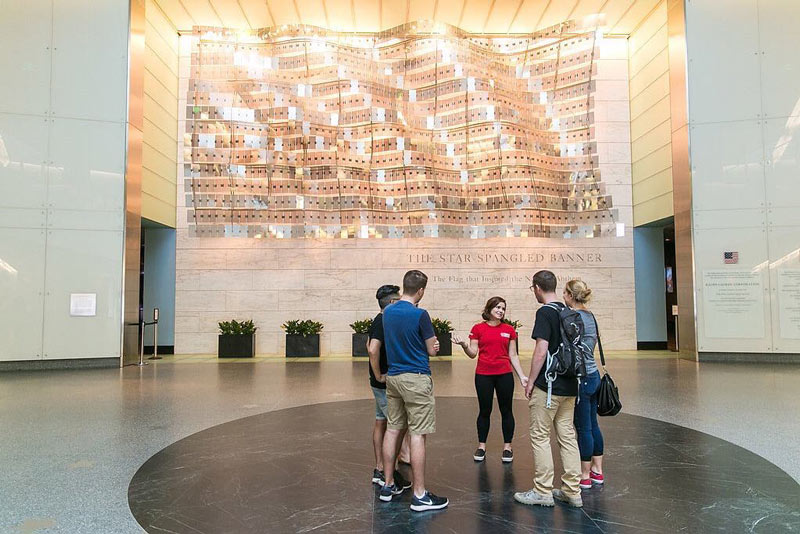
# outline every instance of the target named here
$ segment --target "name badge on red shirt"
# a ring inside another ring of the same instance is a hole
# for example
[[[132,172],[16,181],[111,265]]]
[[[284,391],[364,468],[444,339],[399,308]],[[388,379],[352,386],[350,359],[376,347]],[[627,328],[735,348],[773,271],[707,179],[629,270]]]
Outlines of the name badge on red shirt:
[[[509,338],[511,337],[510,333],[504,332],[503,331],[500,335],[505,338]]]

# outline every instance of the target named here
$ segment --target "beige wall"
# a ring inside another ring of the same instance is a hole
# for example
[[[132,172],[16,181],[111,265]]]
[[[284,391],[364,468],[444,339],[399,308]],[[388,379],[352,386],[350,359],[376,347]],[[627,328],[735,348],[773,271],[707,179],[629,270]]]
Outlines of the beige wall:
[[[176,227],[177,146],[178,89],[178,62],[179,40],[176,29],[154,0],[146,0],[145,60],[144,85],[144,118],[142,198],[142,216],[170,227]]]
[[[492,239],[275,239],[190,237],[187,223],[186,194],[179,195],[177,211],[175,353],[216,354],[218,321],[252,318],[258,327],[256,351],[263,355],[283,355],[286,340],[279,326],[288,319],[315,319],[325,324],[320,346],[323,355],[349,355],[351,350],[351,322],[373,316],[378,310],[374,291],[384,283],[400,284],[405,270],[418,267],[429,275],[429,286],[422,304],[433,316],[451,320],[462,335],[480,319],[480,310],[488,297],[499,294],[508,300],[508,318],[522,321],[520,350],[530,353],[532,346],[530,336],[536,305],[529,289],[531,275],[538,269],[551,268],[563,283],[570,278],[581,277],[594,288],[592,309],[596,311],[607,348],[634,349],[636,342],[632,235],[631,164],[628,89],[628,55],[626,39],[606,39],[602,43],[596,78],[595,109],[595,136],[603,185],[611,194],[623,236],[588,239],[548,239],[526,238]],[[188,83],[188,46],[182,46],[181,109],[185,109],[185,89]],[[183,191],[183,178],[179,175],[179,188]],[[186,131],[182,118],[179,131]]]
[[[629,37],[629,54],[631,125],[632,178],[633,186],[634,224],[638,226],[673,215],[671,134],[669,88],[669,68],[666,2],[660,2]]]
[[[520,350],[532,351],[530,336],[536,305],[529,289],[531,275],[540,268],[550,268],[559,276],[561,285],[570,278],[581,277],[594,288],[594,306],[602,331],[604,344],[610,348],[635,348],[635,321],[633,291],[633,255],[630,237],[584,240],[568,243],[558,240],[523,238],[477,240],[433,239],[270,240],[188,237],[186,229],[178,229],[177,252],[175,349],[177,353],[216,354],[217,322],[230,319],[253,319],[258,327],[257,354],[283,354],[286,340],[279,326],[288,319],[313,319],[325,323],[321,348],[323,355],[349,355],[352,332],[348,325],[358,319],[374,316],[378,309],[374,291],[384,283],[401,284],[403,273],[417,267],[429,275],[428,291],[421,305],[435,317],[449,319],[463,336],[480,318],[481,307],[490,296],[501,295],[508,300],[508,317],[522,322]]]

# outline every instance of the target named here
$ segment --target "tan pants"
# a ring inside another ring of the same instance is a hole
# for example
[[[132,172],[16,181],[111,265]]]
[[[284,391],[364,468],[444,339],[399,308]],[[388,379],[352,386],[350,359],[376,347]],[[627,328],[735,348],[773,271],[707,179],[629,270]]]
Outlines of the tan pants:
[[[572,397],[552,395],[551,408],[546,408],[547,393],[535,386],[529,403],[530,413],[530,437],[534,455],[535,469],[533,488],[537,493],[548,495],[552,492],[554,477],[554,465],[550,441],[550,428],[554,426],[559,446],[564,473],[562,477],[562,491],[569,496],[577,496],[581,494],[579,485],[581,473],[580,455],[573,421],[576,397]]]

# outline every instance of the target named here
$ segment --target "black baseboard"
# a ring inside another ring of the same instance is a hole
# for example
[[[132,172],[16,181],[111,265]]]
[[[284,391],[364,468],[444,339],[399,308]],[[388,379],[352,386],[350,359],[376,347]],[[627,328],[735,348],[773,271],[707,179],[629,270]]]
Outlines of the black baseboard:
[[[757,363],[800,364],[800,353],[750,353],[706,352],[698,352],[698,362],[710,363],[714,362]]]
[[[158,355],[174,355],[174,345],[158,345]],[[154,347],[145,345],[144,350],[144,354],[148,355],[152,355],[154,351]]]
[[[91,358],[69,359],[37,360],[15,361],[8,361],[0,362],[0,372],[9,371],[27,371],[50,370],[81,369],[120,368],[120,359],[117,357],[109,358]]]
[[[667,350],[668,348],[667,341],[638,341],[637,344],[637,350]]]

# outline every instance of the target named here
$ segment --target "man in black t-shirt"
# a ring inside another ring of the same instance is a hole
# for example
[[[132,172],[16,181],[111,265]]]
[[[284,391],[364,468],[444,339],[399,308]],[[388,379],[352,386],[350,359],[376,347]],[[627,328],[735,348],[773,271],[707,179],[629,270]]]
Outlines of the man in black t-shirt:
[[[531,289],[542,306],[537,310],[532,337],[536,341],[529,377],[537,377],[529,381],[524,393],[529,400],[530,416],[530,436],[534,454],[535,470],[533,487],[530,491],[515,493],[514,498],[519,502],[531,505],[554,506],[554,498],[577,508],[582,506],[579,483],[581,474],[580,457],[573,421],[578,385],[577,379],[558,376],[552,386],[551,405],[547,406],[547,384],[545,373],[547,355],[558,350],[561,340],[559,311],[564,305],[558,301],[556,293],[557,279],[551,271],[540,271],[533,275]],[[561,489],[553,489],[554,467],[550,441],[551,425],[555,428],[564,472]]]
[[[379,288],[376,295],[381,311],[373,320],[368,335],[369,371],[369,379],[375,401],[375,422],[373,430],[373,445],[376,461],[376,465],[373,473],[372,482],[381,486],[385,483],[382,450],[387,423],[386,375],[388,367],[383,328],[383,309],[400,299],[400,287],[395,285],[384,285]],[[401,450],[399,456],[401,462],[408,463],[409,455],[407,437],[402,443]],[[401,474],[399,484],[395,476],[395,483],[408,487]]]
[[[379,352],[377,369],[373,367],[373,359],[370,357],[369,375],[370,387],[384,390],[386,389],[385,376],[388,371],[388,367],[383,330],[383,313],[381,312],[376,315],[371,324],[368,335],[368,351],[370,343],[374,340],[379,343]],[[391,288],[396,286],[387,286]],[[376,410],[376,416],[378,415]]]

